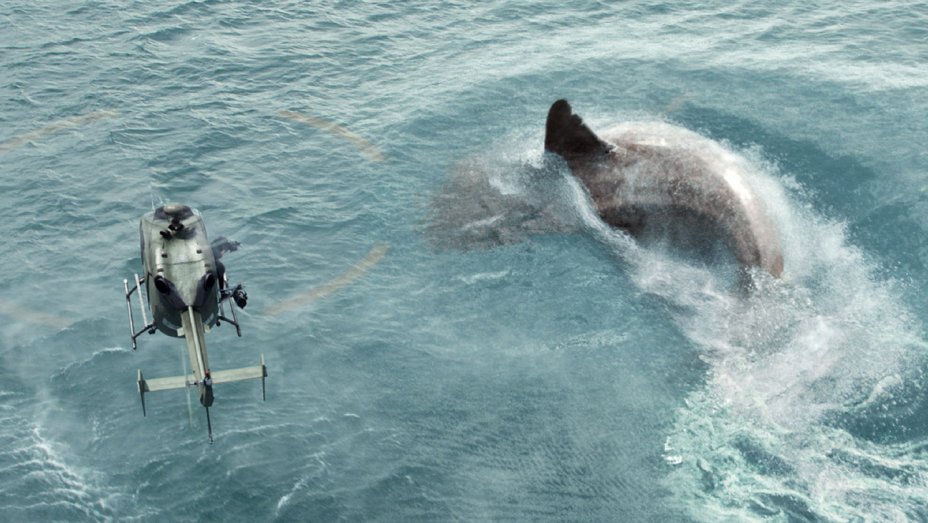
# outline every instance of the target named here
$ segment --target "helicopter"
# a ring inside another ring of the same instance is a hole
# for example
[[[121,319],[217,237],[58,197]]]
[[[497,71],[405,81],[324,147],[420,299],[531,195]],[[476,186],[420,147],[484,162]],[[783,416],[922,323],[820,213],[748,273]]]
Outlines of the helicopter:
[[[154,334],[157,330],[171,337],[185,338],[192,372],[183,375],[158,378],[145,378],[139,368],[137,381],[142,407],[143,416],[147,416],[144,394],[158,391],[196,387],[200,402],[206,413],[209,441],[213,441],[209,409],[214,403],[213,385],[253,379],[262,379],[262,399],[266,401],[266,385],[267,369],[262,353],[259,365],[234,369],[210,371],[204,333],[224,322],[235,327],[237,335],[241,338],[241,330],[235,311],[236,307],[244,308],[247,303],[247,294],[241,284],[229,288],[225,267],[220,259],[225,253],[237,250],[239,243],[220,236],[210,245],[202,216],[197,210],[182,204],[172,203],[161,206],[142,216],[140,223],[140,246],[144,275],[135,274],[131,286],[128,278],[123,281],[133,351],[137,349],[137,339],[144,333]],[[137,295],[144,327],[136,330],[132,299],[133,294]],[[144,304],[141,290],[144,285],[149,307]],[[152,321],[147,320],[146,308],[151,309]],[[231,318],[225,312],[227,304]]]

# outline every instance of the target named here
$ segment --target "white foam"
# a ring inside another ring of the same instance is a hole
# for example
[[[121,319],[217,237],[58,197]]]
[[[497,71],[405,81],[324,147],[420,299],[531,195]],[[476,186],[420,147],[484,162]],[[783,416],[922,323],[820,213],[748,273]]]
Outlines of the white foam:
[[[710,366],[706,387],[693,393],[679,411],[671,439],[685,463],[669,476],[669,483],[683,505],[724,517],[746,518],[762,507],[789,499],[814,512],[851,520],[873,510],[886,515],[905,514],[893,504],[925,504],[928,492],[897,492],[892,475],[874,477],[860,464],[833,459],[834,453],[866,454],[868,463],[888,454],[889,448],[859,440],[829,421],[837,415],[851,414],[892,397],[893,390],[914,379],[924,345],[911,314],[898,296],[897,283],[879,278],[877,267],[867,254],[850,244],[843,224],[821,217],[804,204],[792,180],[780,178],[773,165],[757,161],[758,151],[745,151],[754,170],[747,179],[753,191],[763,199],[781,233],[786,268],[783,281],[768,281],[750,298],[706,292],[707,283],[673,271],[654,276],[663,261],[645,252],[645,268],[633,271],[636,284],[685,308],[677,317],[678,324]],[[746,444],[790,472],[781,474],[766,471],[742,447]],[[924,474],[928,469],[926,461],[909,455],[908,466]],[[703,491],[707,478],[716,478],[712,492]],[[766,501],[770,495],[781,501]]]

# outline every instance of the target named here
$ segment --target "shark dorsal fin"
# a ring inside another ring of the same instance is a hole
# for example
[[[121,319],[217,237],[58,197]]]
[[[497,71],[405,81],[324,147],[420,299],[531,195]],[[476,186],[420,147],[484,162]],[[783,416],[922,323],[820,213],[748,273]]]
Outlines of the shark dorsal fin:
[[[570,104],[562,99],[555,102],[549,110],[546,125],[545,150],[556,153],[563,157],[569,162],[588,158],[593,159],[606,154],[611,150],[611,146],[602,140],[590,129],[586,126],[581,118],[573,113]]]

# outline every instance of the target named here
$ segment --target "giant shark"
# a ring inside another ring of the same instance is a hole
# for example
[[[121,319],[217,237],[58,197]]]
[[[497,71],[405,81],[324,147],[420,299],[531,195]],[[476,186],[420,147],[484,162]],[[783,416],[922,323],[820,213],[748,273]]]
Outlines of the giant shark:
[[[558,100],[550,108],[546,121],[545,150],[557,154],[566,161],[573,175],[585,186],[600,217],[607,224],[624,230],[638,239],[670,234],[671,239],[705,238],[707,234],[724,242],[742,268],[744,277],[754,268],[759,268],[778,278],[782,275],[784,265],[779,235],[762,202],[744,179],[741,159],[710,140],[689,131],[665,124],[619,126],[597,135],[575,114],[567,100]]]

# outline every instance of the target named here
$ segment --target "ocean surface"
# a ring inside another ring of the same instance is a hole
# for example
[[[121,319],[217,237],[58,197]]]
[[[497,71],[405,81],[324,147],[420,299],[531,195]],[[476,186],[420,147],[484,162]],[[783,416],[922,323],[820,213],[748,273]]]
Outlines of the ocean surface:
[[[6,2],[0,11],[0,485],[0,521],[928,521],[928,304],[928,7],[922,2],[439,2]],[[785,259],[784,277],[746,295],[731,287],[730,260],[637,241],[600,223],[582,187],[542,153],[547,108],[565,97],[595,130],[622,124],[676,126],[696,133],[743,161],[745,178],[779,230]],[[254,381],[217,386],[210,445],[202,407],[183,390],[150,394],[144,418],[135,385],[138,368],[151,378],[185,372],[184,340],[147,334],[131,350],[122,281],[140,271],[138,218],[165,202],[183,202],[202,211],[211,237],[226,235],[242,245],[224,259],[232,282],[243,282],[251,300],[241,312],[242,338],[225,326],[206,335],[214,370],[268,362],[267,402]]]

